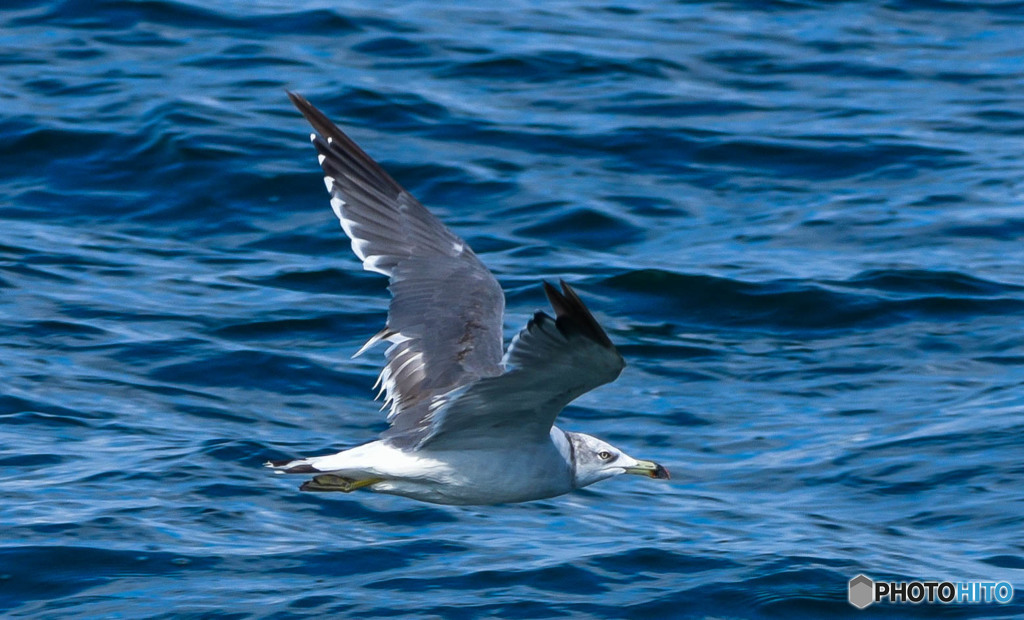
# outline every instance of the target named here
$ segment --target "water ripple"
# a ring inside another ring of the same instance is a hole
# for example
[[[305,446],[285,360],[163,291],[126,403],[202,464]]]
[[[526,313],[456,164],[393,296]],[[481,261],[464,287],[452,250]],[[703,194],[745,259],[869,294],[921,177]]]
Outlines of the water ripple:
[[[846,580],[860,572],[881,578],[1018,581],[1024,563],[1019,520],[1024,300],[1022,191],[1021,2],[883,1],[846,5],[808,1],[511,5],[226,2],[211,6],[173,0],[14,0],[0,10],[5,35],[0,204],[0,465],[5,537],[0,549],[0,610],[23,617],[794,617],[860,617],[846,601]],[[404,185],[467,239],[507,290],[506,339],[546,302],[537,280],[564,278],[580,288],[630,364],[617,382],[569,406],[559,424],[608,439],[673,470],[670,484],[617,479],[559,498],[517,506],[451,508],[374,495],[312,496],[261,468],[264,459],[332,451],[369,440],[386,425],[372,397],[380,352],[349,358],[386,320],[385,281],[359,267],[328,207],[304,126],[283,91],[300,91],[335,118]],[[904,606],[909,617],[1020,617],[1017,601],[1006,606]]]

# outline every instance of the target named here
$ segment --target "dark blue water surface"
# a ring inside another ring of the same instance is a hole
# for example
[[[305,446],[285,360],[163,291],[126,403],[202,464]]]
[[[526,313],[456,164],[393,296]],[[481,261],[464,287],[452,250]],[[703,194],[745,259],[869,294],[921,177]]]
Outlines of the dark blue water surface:
[[[115,0],[5,1],[0,12],[0,527],[0,613],[48,618],[122,617],[791,618],[914,616],[1015,617],[1024,614],[1024,82],[1024,4],[1017,2],[505,2],[484,8],[431,2]],[[328,113],[476,249],[507,290],[509,338],[545,301],[538,280],[566,278],[590,301],[630,364],[619,381],[582,398],[560,418],[562,427],[598,435],[672,470],[672,482],[620,478],[556,499],[498,507],[441,507],[367,493],[321,496],[298,493],[296,480],[267,475],[263,460],[332,451],[371,440],[385,425],[371,394],[381,352],[348,359],[386,318],[386,280],[361,269],[329,208],[306,124],[285,97],[285,88],[302,93]],[[846,581],[860,572],[879,578],[1006,580],[1020,590],[1009,606],[875,606],[861,613],[846,602]]]

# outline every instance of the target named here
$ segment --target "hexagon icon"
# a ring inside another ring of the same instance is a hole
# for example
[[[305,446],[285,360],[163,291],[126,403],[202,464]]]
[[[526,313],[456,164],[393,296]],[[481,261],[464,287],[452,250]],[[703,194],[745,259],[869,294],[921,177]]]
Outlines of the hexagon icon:
[[[859,609],[863,609],[870,605],[873,601],[873,597],[874,585],[872,580],[863,574],[860,574],[849,581],[848,599],[851,604]]]

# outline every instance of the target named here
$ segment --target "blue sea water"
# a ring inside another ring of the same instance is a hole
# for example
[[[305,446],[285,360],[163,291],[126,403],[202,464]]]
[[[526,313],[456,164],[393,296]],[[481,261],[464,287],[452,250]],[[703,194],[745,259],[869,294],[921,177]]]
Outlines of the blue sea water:
[[[1020,617],[1024,609],[1024,2],[761,2],[519,1],[477,4],[380,1],[6,0],[0,14],[0,613],[16,618],[297,618],[301,617],[612,618]],[[507,290],[507,338],[545,303],[538,280],[566,278],[594,308],[630,364],[620,380],[580,399],[559,418],[563,428],[591,433],[670,468],[672,482],[617,479],[560,498],[504,507],[443,507],[369,493],[308,495],[260,467],[265,459],[324,453],[371,440],[385,425],[371,394],[381,354],[349,358],[384,322],[387,300],[384,278],[361,269],[329,208],[306,125],[284,95],[294,89],[321,107],[476,250]],[[878,605],[859,612],[846,602],[847,580],[861,572],[877,578],[1008,581],[1019,590],[1009,605]]]

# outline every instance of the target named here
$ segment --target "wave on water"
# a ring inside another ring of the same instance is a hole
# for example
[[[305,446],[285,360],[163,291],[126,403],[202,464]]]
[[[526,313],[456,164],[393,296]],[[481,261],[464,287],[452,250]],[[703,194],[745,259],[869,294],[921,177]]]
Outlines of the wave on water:
[[[1008,605],[880,605],[861,613],[845,600],[849,578],[1022,581],[1024,543],[1020,535],[1024,265],[1020,3],[820,2],[475,4],[237,1],[16,0],[1,8],[4,115],[0,123],[0,492],[0,611],[15,618],[194,617],[810,618],[879,615],[1008,618],[1024,616],[1020,595]],[[361,269],[328,206],[305,123],[287,101],[286,89],[308,96],[474,249],[507,290],[506,343],[546,302],[539,281],[564,279],[580,291],[628,362],[620,380],[574,402],[558,419],[562,428],[594,434],[670,468],[673,481],[613,480],[550,500],[500,507],[443,507],[369,493],[314,497],[261,467],[265,460],[326,453],[373,439],[387,425],[373,397],[381,350],[350,358],[387,320],[386,281]]]

